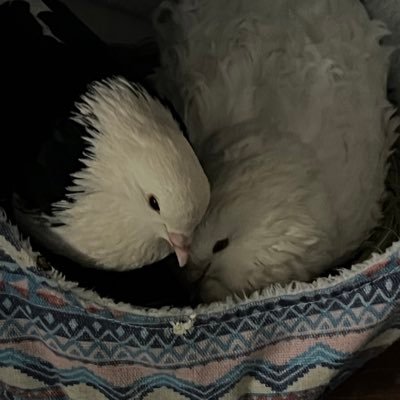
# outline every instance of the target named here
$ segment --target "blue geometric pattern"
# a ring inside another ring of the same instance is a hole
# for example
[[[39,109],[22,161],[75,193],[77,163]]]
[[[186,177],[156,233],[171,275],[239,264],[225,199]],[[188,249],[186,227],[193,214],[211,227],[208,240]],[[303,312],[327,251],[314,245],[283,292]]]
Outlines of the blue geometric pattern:
[[[271,306],[269,302],[255,305],[245,305],[240,307],[240,315],[235,317],[230,312],[230,318],[223,322],[224,318],[217,320],[213,318],[205,324],[202,316],[197,317],[193,328],[184,336],[173,336],[171,325],[168,321],[161,320],[159,326],[154,326],[154,317],[150,318],[152,323],[147,325],[141,316],[126,313],[120,321],[98,314],[88,314],[83,308],[77,309],[69,295],[65,296],[70,305],[61,308],[48,306],[43,309],[43,299],[35,294],[44,285],[45,281],[38,283],[34,274],[27,272],[14,265],[12,274],[8,273],[9,264],[3,264],[3,280],[10,283],[27,279],[32,295],[29,299],[22,298],[11,285],[7,285],[0,301],[0,337],[9,337],[10,331],[22,338],[35,338],[49,342],[52,349],[86,360],[102,361],[112,359],[116,361],[125,361],[133,359],[142,365],[152,366],[156,365],[167,368],[180,366],[182,362],[187,366],[200,361],[209,362],[215,360],[223,353],[225,358],[236,357],[247,354],[249,347],[253,350],[261,349],[270,344],[296,337],[308,338],[333,332],[338,333],[370,328],[388,317],[400,298],[399,271],[393,269],[392,263],[385,267],[380,275],[358,287],[356,293],[348,294],[349,288],[343,287],[341,291],[336,289],[329,302],[321,296],[312,302],[304,302],[286,304],[268,312],[265,305]],[[91,346],[81,347],[79,342],[92,342]],[[74,316],[69,319],[64,316],[69,312]],[[150,351],[158,349],[169,350],[160,352]],[[246,319],[244,312],[247,308],[249,313]],[[203,345],[208,340],[212,345]]]

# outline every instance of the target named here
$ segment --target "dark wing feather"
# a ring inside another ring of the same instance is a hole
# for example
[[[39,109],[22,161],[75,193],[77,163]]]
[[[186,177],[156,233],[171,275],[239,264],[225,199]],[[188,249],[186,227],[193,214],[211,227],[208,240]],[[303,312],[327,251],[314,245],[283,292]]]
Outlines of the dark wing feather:
[[[66,195],[69,187],[73,184],[71,175],[85,166],[80,160],[87,151],[88,144],[84,139],[86,132],[85,128],[72,120],[67,119],[55,126],[54,133],[43,144],[36,158],[22,171],[16,184],[15,190],[24,201],[24,206],[30,209],[39,210],[49,215],[54,211],[53,204],[61,200],[70,200]]]

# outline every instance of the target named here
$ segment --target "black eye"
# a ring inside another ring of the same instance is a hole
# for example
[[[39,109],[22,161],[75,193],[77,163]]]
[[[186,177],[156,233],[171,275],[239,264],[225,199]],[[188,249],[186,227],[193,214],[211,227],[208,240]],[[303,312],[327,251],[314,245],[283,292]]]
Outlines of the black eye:
[[[152,209],[158,212],[160,211],[160,208],[157,199],[156,200],[155,196],[151,195],[150,197],[149,195],[149,204]]]
[[[216,253],[221,251],[225,249],[229,244],[229,239],[227,238],[220,240],[216,242],[213,248],[213,253]]]

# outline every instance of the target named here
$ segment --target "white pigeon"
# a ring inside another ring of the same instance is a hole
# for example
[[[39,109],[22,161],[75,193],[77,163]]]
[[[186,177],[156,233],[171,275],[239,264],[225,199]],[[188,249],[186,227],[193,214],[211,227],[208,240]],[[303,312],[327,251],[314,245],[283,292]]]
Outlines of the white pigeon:
[[[89,143],[80,160],[83,166],[72,173],[72,184],[67,189],[66,198],[50,205],[51,212],[26,208],[24,199],[15,196],[16,217],[22,229],[51,250],[87,266],[119,270],[133,269],[160,260],[174,250],[181,266],[186,265],[192,233],[206,211],[209,200],[209,184],[196,156],[170,112],[156,99],[147,94],[144,89],[120,77],[94,83],[76,106],[78,110],[63,137],[56,131],[52,147],[66,148],[68,144],[65,135],[76,141],[73,122],[83,127],[82,139]],[[47,150],[45,144],[43,156]]]
[[[187,270],[190,280],[198,284],[201,299],[207,302],[222,299],[231,294],[247,294],[276,282],[285,283],[295,280],[308,281],[334,265],[349,258],[380,220],[388,158],[395,139],[396,119],[392,118],[394,110],[386,98],[386,83],[390,51],[378,43],[387,32],[381,23],[370,21],[359,0],[199,0],[195,1],[166,1],[155,11],[154,22],[162,55],[162,66],[154,77],[159,92],[173,102],[186,123],[191,141],[211,183],[211,201],[204,219],[195,232],[191,248],[191,261]]]
[[[140,83],[143,78],[141,54],[147,54],[138,50],[132,60],[129,78],[125,77],[126,63],[119,62],[112,49],[99,39],[60,2],[54,0],[45,2],[53,10],[40,16],[56,33],[60,41],[46,35],[25,2],[7,2],[0,5],[1,51],[8,61],[1,78],[3,113],[1,121],[2,170],[15,177],[12,181],[16,219],[21,230],[53,252],[67,257],[85,266],[119,270],[135,269],[162,259],[175,250],[180,266],[186,265],[192,233],[206,211],[210,196],[208,180],[195,154],[172,111]],[[20,168],[9,168],[17,163]]]

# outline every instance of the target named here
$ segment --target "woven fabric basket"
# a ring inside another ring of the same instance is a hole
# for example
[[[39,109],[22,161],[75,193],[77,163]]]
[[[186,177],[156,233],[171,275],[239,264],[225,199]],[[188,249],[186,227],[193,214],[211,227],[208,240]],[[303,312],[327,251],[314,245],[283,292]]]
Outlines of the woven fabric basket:
[[[113,303],[66,281],[55,270],[42,268],[37,256],[2,215],[0,223],[0,399],[74,399],[78,400],[131,399],[190,400],[211,399],[317,399],[329,388],[335,386],[366,361],[382,351],[400,336],[400,244],[396,243],[381,255],[374,255],[365,262],[343,270],[336,277],[320,278],[312,284],[303,284],[266,291],[240,303],[229,302],[191,309],[144,309]]]

